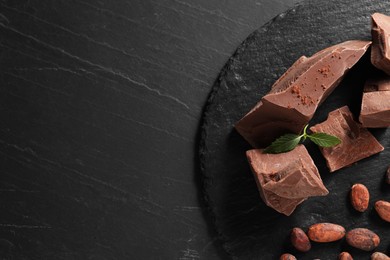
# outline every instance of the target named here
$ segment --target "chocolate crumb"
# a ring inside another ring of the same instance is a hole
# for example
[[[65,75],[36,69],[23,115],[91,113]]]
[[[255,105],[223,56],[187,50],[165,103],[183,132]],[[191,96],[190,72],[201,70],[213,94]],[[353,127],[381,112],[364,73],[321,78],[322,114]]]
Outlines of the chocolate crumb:
[[[328,65],[326,66],[325,66],[320,69],[318,69],[319,74],[320,73],[325,77],[327,77],[330,71],[330,66]]]
[[[291,88],[291,92],[294,94],[296,94],[300,95],[300,87],[296,85],[295,85]]]

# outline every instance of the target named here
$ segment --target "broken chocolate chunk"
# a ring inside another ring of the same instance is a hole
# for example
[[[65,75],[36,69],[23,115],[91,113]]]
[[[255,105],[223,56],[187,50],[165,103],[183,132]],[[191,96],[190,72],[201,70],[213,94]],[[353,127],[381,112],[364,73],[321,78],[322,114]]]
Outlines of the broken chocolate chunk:
[[[390,37],[390,17],[383,14],[375,13],[371,16],[372,20],[372,27],[371,32],[372,38],[371,59],[371,63],[376,67],[380,69],[389,75],[390,75],[390,41],[389,43]]]
[[[286,133],[299,133],[313,116],[318,106],[323,102],[339,83],[349,69],[363,56],[370,44],[368,41],[360,41],[356,40],[345,42],[332,46],[321,51],[308,58],[304,56],[297,60],[274,84],[270,92],[262,98],[260,102],[235,125],[238,132],[253,146],[258,148],[267,146],[276,138]]]
[[[247,157],[259,189],[261,197],[266,204],[281,213],[286,215],[290,215],[298,205],[311,196],[323,196],[328,194],[328,191],[323,184],[317,168],[306,149],[303,145],[298,145],[295,149],[286,153],[274,154],[265,154],[262,149],[255,149],[247,151]]]
[[[361,107],[361,111],[359,119],[363,126],[369,128],[373,128],[390,127],[390,77],[383,77],[385,78],[372,79],[366,82],[363,95]]]
[[[352,114],[347,106],[344,106],[329,113],[327,120],[310,128],[311,131],[315,132],[324,132],[338,137],[343,142],[336,146],[328,148],[320,148],[322,153],[326,160],[330,172],[333,172],[346,166],[348,166],[355,162],[380,152],[384,149],[383,147],[368,130],[354,120]]]

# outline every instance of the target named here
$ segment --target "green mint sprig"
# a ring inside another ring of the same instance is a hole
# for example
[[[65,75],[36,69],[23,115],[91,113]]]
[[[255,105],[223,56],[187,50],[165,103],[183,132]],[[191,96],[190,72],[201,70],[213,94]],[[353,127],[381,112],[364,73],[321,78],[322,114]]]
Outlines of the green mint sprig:
[[[321,147],[332,147],[337,145],[341,143],[341,141],[338,137],[324,133],[318,133],[308,134],[307,132],[308,124],[304,128],[303,133],[299,135],[295,134],[287,134],[283,135],[275,140],[271,145],[264,149],[264,153],[276,154],[290,151],[294,149],[301,141],[301,140],[306,141],[306,137],[316,144]]]

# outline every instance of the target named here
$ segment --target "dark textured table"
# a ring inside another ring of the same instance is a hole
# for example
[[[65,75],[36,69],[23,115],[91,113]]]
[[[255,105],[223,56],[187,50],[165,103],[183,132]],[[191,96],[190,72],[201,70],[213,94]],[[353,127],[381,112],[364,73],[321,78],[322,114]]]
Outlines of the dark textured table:
[[[203,200],[197,153],[199,125],[204,104],[218,73],[237,47],[250,33],[276,15],[294,5],[296,0],[281,1],[259,0],[240,1],[180,0],[146,1],[141,0],[119,1],[12,1],[0,0],[0,134],[0,259],[225,259],[226,255],[221,248]]]

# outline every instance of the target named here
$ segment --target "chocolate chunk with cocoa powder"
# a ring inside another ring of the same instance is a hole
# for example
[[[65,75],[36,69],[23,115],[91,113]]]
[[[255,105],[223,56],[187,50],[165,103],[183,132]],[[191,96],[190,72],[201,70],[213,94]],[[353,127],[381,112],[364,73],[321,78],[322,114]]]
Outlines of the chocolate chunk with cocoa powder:
[[[355,40],[353,41],[348,41],[332,46],[321,51],[308,58],[303,56],[294,63],[274,84],[270,92],[262,98],[258,104],[240,120],[236,123],[235,127],[240,134],[253,146],[259,148],[267,146],[275,139],[281,135],[288,132],[299,133],[313,116],[318,106],[329,96],[345,75],[348,70],[355,65],[364,54],[372,42]]]
[[[317,168],[312,159],[303,145],[299,145],[293,150],[285,153],[275,154],[265,154],[262,149],[255,149],[247,151],[247,157],[259,189],[261,197],[266,204],[281,213],[286,215],[290,215],[298,205],[311,196],[323,196],[328,194],[328,191],[323,184]]]
[[[344,106],[329,113],[327,120],[310,128],[311,131],[315,132],[323,132],[337,137],[341,140],[341,144],[327,148],[320,148],[322,153],[326,160],[330,172],[333,172],[337,170],[350,165],[360,160],[382,151],[384,148],[369,131],[360,124],[353,120],[353,116],[348,107]]]

